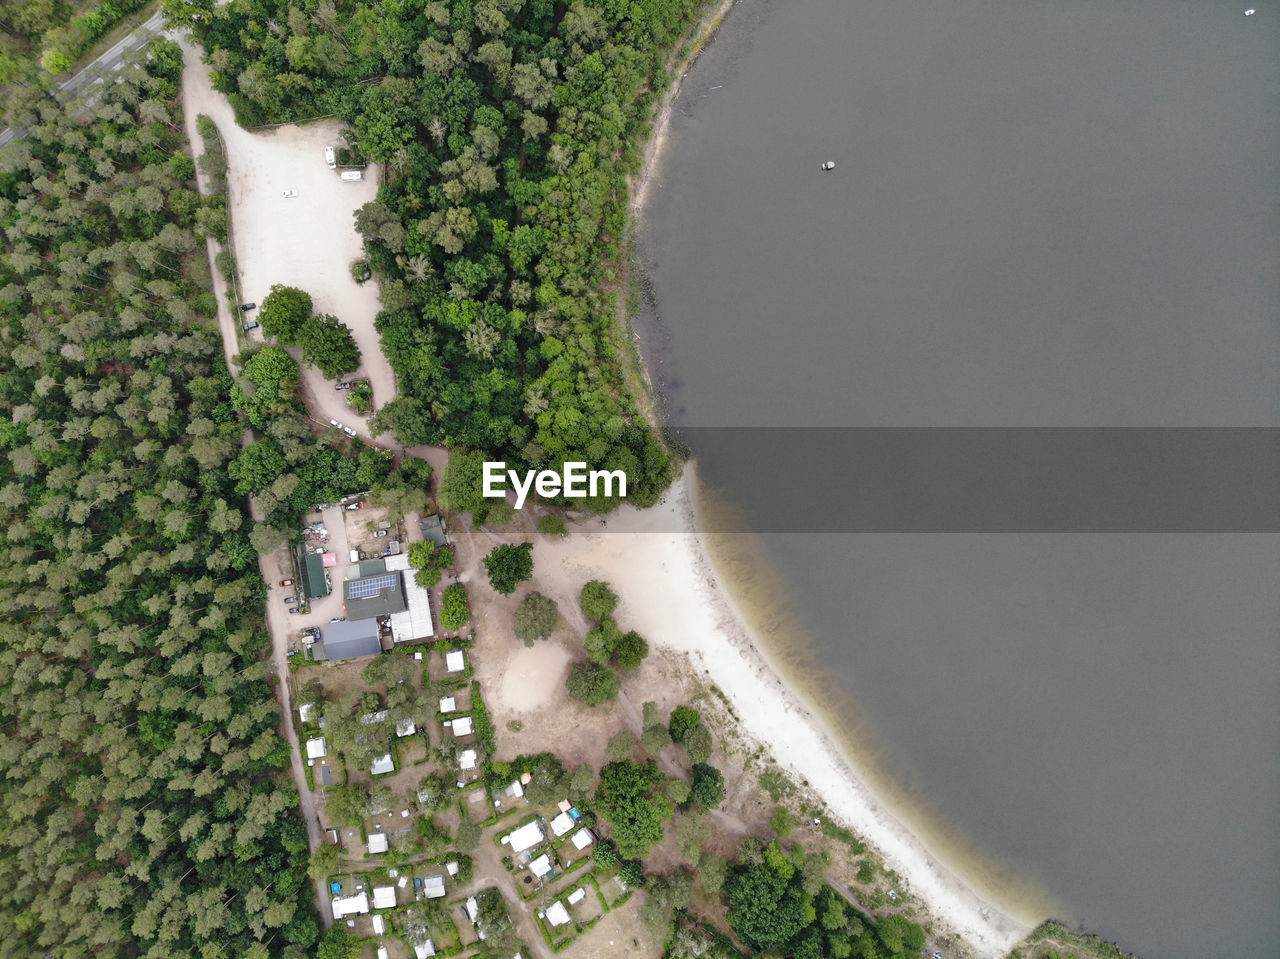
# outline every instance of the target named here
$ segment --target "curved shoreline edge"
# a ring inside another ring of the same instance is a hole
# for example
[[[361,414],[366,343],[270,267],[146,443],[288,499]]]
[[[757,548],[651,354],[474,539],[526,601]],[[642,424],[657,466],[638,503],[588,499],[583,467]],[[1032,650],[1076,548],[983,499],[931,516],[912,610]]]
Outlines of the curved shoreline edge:
[[[957,871],[940,859],[872,789],[838,742],[821,710],[791,687],[754,633],[698,522],[696,460],[689,459],[661,504],[642,512],[626,506],[613,515],[616,533],[646,534],[642,549],[604,549],[605,541],[616,541],[613,535],[590,535],[592,549],[560,549],[557,565],[562,569],[590,567],[618,587],[630,620],[641,620],[641,631],[666,648],[686,655],[714,681],[742,715],[742,733],[765,746],[780,766],[802,779],[839,819],[883,857],[887,866],[900,873],[926,910],[982,957],[1003,957],[1048,917],[1017,916],[981,897]],[[672,113],[687,74],[737,0],[720,0],[694,27],[672,70],[673,78],[658,103],[637,173],[629,182],[632,229],[643,216],[668,139]],[[652,412],[658,409],[645,356],[637,356]],[[659,533],[674,521],[684,533]],[[654,616],[654,610],[670,611],[679,606],[679,615]],[[710,618],[708,630],[698,620]]]
[[[588,520],[563,540],[538,542],[535,562],[568,589],[588,578],[601,578],[611,583],[622,600],[620,617],[663,648],[686,656],[697,673],[720,688],[740,717],[738,731],[743,738],[763,744],[782,768],[807,783],[835,816],[884,857],[885,863],[906,881],[907,890],[946,931],[958,934],[977,957],[1003,957],[1044,918],[1029,919],[1012,915],[981,896],[951,868],[928,850],[923,841],[876,796],[825,726],[818,710],[790,688],[770,663],[718,570],[697,523],[696,466],[691,460],[660,503],[645,510],[624,505],[605,520]]]

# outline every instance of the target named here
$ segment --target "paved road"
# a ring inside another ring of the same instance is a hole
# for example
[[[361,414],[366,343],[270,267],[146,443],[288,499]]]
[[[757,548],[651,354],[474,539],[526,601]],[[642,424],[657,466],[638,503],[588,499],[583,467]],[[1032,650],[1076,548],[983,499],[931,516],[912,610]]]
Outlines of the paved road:
[[[106,73],[119,68],[125,61],[127,55],[142,48],[161,32],[164,25],[163,13],[158,11],[146,21],[80,71],[58,85],[58,90],[74,92],[84,85],[99,82]],[[25,135],[26,130],[15,127],[0,131],[0,148]]]

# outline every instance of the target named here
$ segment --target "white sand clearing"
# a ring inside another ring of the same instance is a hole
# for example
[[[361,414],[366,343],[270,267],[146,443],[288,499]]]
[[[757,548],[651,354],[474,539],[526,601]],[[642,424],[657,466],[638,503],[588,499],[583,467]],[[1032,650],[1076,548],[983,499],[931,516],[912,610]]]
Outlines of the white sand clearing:
[[[351,329],[362,356],[360,369],[349,378],[369,378],[376,410],[396,396],[396,378],[383,352],[373,321],[381,308],[376,281],[357,284],[349,271],[353,261],[364,257],[362,241],[354,226],[354,210],[376,198],[380,168],[370,163],[361,181],[343,181],[326,163],[324,147],[343,145],[338,121],[327,120],[251,133],[237,126],[227,98],[210,87],[208,66],[200,61],[199,51],[184,45],[183,93],[187,124],[193,131],[196,114],[206,114],[217,124],[228,154],[228,212],[242,300],[261,304],[275,283],[297,287],[311,294],[316,312],[332,314]],[[302,382],[312,416],[326,425],[333,418],[369,437],[366,419],[355,414],[346,404],[346,396],[311,366],[302,367]],[[249,337],[259,342],[263,333],[258,328]],[[238,326],[224,331],[224,336],[238,335]],[[285,191],[296,191],[298,196],[284,197]],[[256,310],[244,315],[255,319]]]

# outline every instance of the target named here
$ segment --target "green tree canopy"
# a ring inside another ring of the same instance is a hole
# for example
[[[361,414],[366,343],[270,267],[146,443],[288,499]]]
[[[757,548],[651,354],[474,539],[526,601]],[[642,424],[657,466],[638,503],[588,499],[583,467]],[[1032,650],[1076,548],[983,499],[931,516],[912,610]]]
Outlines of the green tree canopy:
[[[298,334],[298,342],[303,348],[304,359],[317,367],[325,377],[335,379],[355,371],[359,366],[361,353],[349,328],[335,317],[327,314],[320,314],[307,319]]]
[[[505,595],[512,593],[520,583],[531,578],[533,571],[532,544],[526,542],[518,545],[503,544],[496,547],[485,556],[483,562],[491,585],[498,592]]]
[[[535,640],[548,638],[554,631],[560,620],[557,602],[537,591],[531,591],[522,601],[514,613],[514,634],[529,645]]]
[[[651,758],[642,764],[627,760],[608,763],[602,769],[596,795],[596,806],[609,823],[610,837],[624,858],[642,859],[663,837],[663,824],[674,813],[674,805],[660,788],[666,781]]]
[[[260,306],[259,319],[264,333],[276,339],[285,346],[299,344],[305,326],[311,318],[313,309],[312,297],[303,290],[275,283]]]
[[[580,604],[583,612],[589,619],[601,621],[610,617],[617,606],[618,598],[607,582],[593,580],[586,583],[582,588],[580,596]]]
[[[617,675],[611,668],[590,662],[581,662],[573,664],[566,678],[566,686],[569,694],[572,698],[589,706],[595,706],[615,699],[618,692]]]

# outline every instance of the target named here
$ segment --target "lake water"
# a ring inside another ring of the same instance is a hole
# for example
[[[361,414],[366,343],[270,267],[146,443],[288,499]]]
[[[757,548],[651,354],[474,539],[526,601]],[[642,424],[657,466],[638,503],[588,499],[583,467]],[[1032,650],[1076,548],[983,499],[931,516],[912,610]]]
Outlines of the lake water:
[[[655,287],[658,318],[645,339],[673,421],[679,426],[737,429],[760,469],[691,432],[703,479],[746,513],[801,616],[818,662],[857,705],[860,739],[893,774],[892,790],[928,804],[926,831],[973,847],[1051,897],[1061,916],[1147,957],[1275,956],[1280,924],[1280,535],[1263,509],[1225,526],[1051,527],[908,531],[788,530],[751,498],[779,478],[770,453],[798,448],[760,428],[885,427],[920,430],[912,462],[927,470],[932,427],[1280,427],[1280,57],[1280,6],[1244,18],[1242,3],[1121,0],[886,2],[741,0],[686,80],[644,219],[641,254]],[[1183,452],[1188,485],[1209,495],[1226,479],[1215,457]],[[834,432],[799,441],[810,457],[859,455]],[[1067,469],[1044,496],[1073,493]],[[1017,879],[1001,891],[1018,901]]]

